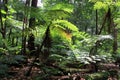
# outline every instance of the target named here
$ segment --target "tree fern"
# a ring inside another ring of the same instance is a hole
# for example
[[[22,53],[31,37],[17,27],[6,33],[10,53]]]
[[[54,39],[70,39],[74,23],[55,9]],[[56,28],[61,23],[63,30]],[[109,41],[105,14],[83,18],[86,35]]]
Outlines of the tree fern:
[[[50,28],[52,32],[55,31],[55,32],[58,31],[56,32],[61,33],[60,36],[64,36],[65,39],[65,37],[70,40],[71,36],[71,33],[74,31],[78,31],[78,28],[73,24],[67,20],[66,20],[70,15],[73,11],[73,6],[70,4],[61,3],[57,4],[52,4],[52,6],[50,5],[45,7],[48,7],[46,8],[41,9],[43,10],[40,9],[39,13],[40,12],[39,16],[41,16],[37,19],[40,19],[40,22],[42,17],[42,21],[45,21],[45,24],[42,24],[45,26],[49,24],[50,23],[51,23]]]

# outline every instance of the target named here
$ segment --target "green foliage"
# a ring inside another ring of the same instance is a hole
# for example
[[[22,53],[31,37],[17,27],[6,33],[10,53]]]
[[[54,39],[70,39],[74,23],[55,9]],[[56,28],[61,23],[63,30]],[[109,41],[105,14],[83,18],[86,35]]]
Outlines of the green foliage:
[[[106,3],[100,2],[99,1],[95,3],[94,7],[95,11],[97,9],[103,9],[101,8],[105,9],[109,7],[105,4]]]
[[[56,27],[63,28],[61,29],[66,30],[66,28],[72,31],[78,31],[78,29],[75,25],[71,23],[66,20],[55,20],[57,21],[53,21],[53,26]]]
[[[0,61],[0,78],[8,75],[7,72],[9,68],[8,67],[6,64],[2,64]]]
[[[52,11],[57,10],[59,11],[60,10],[64,11],[68,13],[72,13],[73,11],[73,6],[69,4],[63,3],[58,3],[60,4],[55,4],[54,7],[53,7],[49,10],[54,10]]]
[[[87,33],[83,32],[77,32],[73,34],[73,45],[71,47],[72,51],[73,50],[77,48],[78,49],[82,52],[89,52],[90,48],[95,45],[95,43],[97,40],[97,36],[92,36]],[[81,46],[82,46],[82,47],[81,48]]]
[[[58,19],[64,19],[68,18],[70,14],[71,14],[73,10],[73,6],[69,4],[58,3],[60,4],[55,4],[51,6],[52,5],[48,5],[45,9],[40,10],[39,14],[40,16],[39,18],[43,17],[41,18],[44,19],[46,21],[50,21]],[[41,14],[42,14],[43,15],[41,15]]]
[[[120,24],[119,21],[120,23],[120,18],[115,19],[114,21],[117,25],[118,30],[120,28]]]
[[[99,72],[101,73],[96,73],[86,76],[86,78],[84,79],[91,80],[107,80],[108,79],[109,73],[107,72]]]
[[[8,52],[9,51],[3,48],[0,48],[0,55],[3,54],[7,54]]]
[[[46,72],[44,73],[49,73],[49,77],[51,75],[56,75],[61,73],[62,72],[57,69],[51,67],[51,68],[47,66],[44,66],[42,69]]]
[[[23,23],[24,22],[20,21],[13,19],[12,20],[11,18],[7,20],[7,25],[8,27],[16,29],[18,31],[22,30]]]
[[[11,0],[11,1],[10,0],[8,4],[11,5],[11,6],[15,11],[17,11],[17,12],[23,12],[24,11],[24,8],[25,6],[24,3],[21,0]],[[12,4],[12,5],[11,4]]]
[[[120,7],[120,2],[117,2],[115,5],[118,7]]]
[[[73,6],[69,4],[59,3],[60,4],[55,4],[51,6],[52,5],[49,5],[45,8],[39,10],[40,18],[37,19],[40,19],[40,22],[42,17],[43,20],[41,21],[43,21],[46,23],[42,25],[44,26],[48,26],[46,25],[50,24],[51,33],[54,33],[55,30],[55,32],[58,31],[59,33],[59,30],[61,34],[62,32],[61,36],[66,36],[62,38],[68,37],[67,36],[67,32],[68,34],[67,30],[70,31],[68,30],[73,31],[78,31],[78,28],[73,24],[67,20],[65,20],[70,14],[70,12],[71,14],[73,10]],[[70,41],[70,38],[69,39]]]
[[[3,14],[6,14],[6,11],[5,10],[1,10],[2,15]]]
[[[90,2],[94,2],[95,3],[94,7],[95,11],[97,9],[102,9],[102,8],[107,10],[109,8],[115,7],[119,7],[120,6],[120,2],[119,1],[107,0],[89,0]]]
[[[9,55],[5,56],[7,55],[2,55],[0,58],[0,62],[3,64],[11,65],[12,64],[19,64],[19,62],[25,61],[25,57],[21,55]]]
[[[2,48],[0,48],[0,77],[3,77],[8,76],[8,72],[10,67],[10,65],[17,64],[17,65],[21,65],[21,63],[19,63],[26,60],[24,56],[20,55],[12,55],[8,53],[8,51]]]

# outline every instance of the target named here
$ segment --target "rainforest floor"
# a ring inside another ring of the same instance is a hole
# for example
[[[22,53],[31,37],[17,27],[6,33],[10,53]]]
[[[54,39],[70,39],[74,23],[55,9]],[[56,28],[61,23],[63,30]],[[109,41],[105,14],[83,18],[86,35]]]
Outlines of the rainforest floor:
[[[30,65],[33,60],[32,59],[28,59],[28,62],[26,63],[21,64],[21,66],[15,65],[10,66],[9,71],[8,69],[8,74],[7,76],[0,79],[1,80],[44,80],[39,78],[44,76],[43,75],[45,74],[41,69],[40,67],[35,65],[33,66],[29,76],[26,76],[26,74],[28,71],[31,65]],[[86,75],[90,75],[95,73],[97,72],[91,72],[81,71],[83,72],[79,71],[74,71],[71,73],[59,75],[52,75],[44,79],[45,80],[88,80],[86,79],[85,78]],[[111,75],[107,76],[107,80],[119,80],[118,78],[120,71],[119,67],[113,63],[106,63],[108,64],[103,64],[103,65],[102,69],[98,71],[98,73],[100,72],[104,72],[108,71],[113,70],[118,72],[118,76],[114,75],[115,76]],[[40,74],[44,74],[42,75]]]

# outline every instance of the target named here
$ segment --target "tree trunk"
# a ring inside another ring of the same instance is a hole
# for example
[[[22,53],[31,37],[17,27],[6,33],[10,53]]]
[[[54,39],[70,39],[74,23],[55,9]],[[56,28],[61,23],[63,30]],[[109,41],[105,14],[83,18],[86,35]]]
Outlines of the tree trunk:
[[[97,36],[98,32],[98,10],[96,10],[96,32],[95,32]]]
[[[23,25],[22,36],[22,47],[21,54],[23,54],[23,56],[26,52],[26,41],[25,28],[25,24],[27,24],[25,20],[26,20],[24,17],[23,21]]]
[[[98,10],[96,8],[96,28],[95,33],[97,36],[98,32]],[[96,43],[95,48],[95,53],[99,52],[98,51],[98,43]]]
[[[112,25],[113,27],[111,20],[112,22],[111,13],[111,9],[109,7],[108,12],[108,34],[111,34],[112,30]]]
[[[28,21],[28,15],[29,15],[26,9],[26,7],[24,12],[26,15],[25,17],[24,15],[23,24],[22,37],[22,47],[21,54],[24,54],[22,55],[26,54],[26,35],[25,31],[27,27]],[[25,6],[27,7],[28,5],[28,8],[30,4],[30,0],[26,0]]]
[[[3,14],[2,16],[1,9],[2,6],[0,6],[0,15],[1,27],[1,33],[4,40],[6,37],[6,21],[3,23],[2,17],[6,18],[7,14]],[[6,13],[7,13],[8,9],[6,5],[7,5],[8,1],[9,0],[3,0],[3,6]],[[2,3],[1,0],[0,1],[0,3]]]
[[[102,25],[98,33],[99,36],[101,34],[106,22],[108,14],[108,11],[105,15],[105,17],[104,17]]]
[[[35,43],[34,45],[35,37],[33,34],[33,33],[29,34],[28,38],[29,36],[28,41],[28,48],[30,52],[30,55],[35,55],[35,51],[34,53],[35,49]],[[29,28],[34,29],[35,25],[35,18],[31,17],[29,20]],[[37,4],[38,0],[32,0],[31,7],[32,7],[36,8],[37,6]]]
[[[117,53],[118,46],[117,41],[117,30],[115,26],[114,27],[113,34],[114,38],[113,47],[113,55]]]
[[[0,31],[2,35],[2,37],[5,41],[6,37],[6,19],[3,23],[2,17],[6,18],[7,17],[8,7],[7,9],[8,0],[3,0],[3,3],[2,2],[1,0],[0,1],[1,4],[0,3],[0,21],[1,25],[0,29],[1,27]],[[3,4],[3,9],[5,10],[6,14],[2,14],[1,9],[2,11],[2,6],[1,6]],[[3,48],[6,48],[6,46],[4,42],[3,43]]]
[[[2,4],[1,0],[0,1],[1,5],[0,3],[0,27],[1,27],[0,31],[3,36],[2,32],[3,34],[2,28],[3,30],[3,23],[1,10],[2,8],[1,4]]]

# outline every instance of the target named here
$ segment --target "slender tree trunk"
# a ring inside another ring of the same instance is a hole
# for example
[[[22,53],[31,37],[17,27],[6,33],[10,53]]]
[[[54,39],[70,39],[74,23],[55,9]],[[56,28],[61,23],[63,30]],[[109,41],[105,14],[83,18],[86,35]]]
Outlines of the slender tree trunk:
[[[98,35],[98,10],[96,10],[96,27],[95,34]],[[98,47],[98,43],[96,43],[95,48],[95,53],[97,53]]]
[[[24,15],[26,14],[26,16],[25,15],[23,21],[23,25],[22,36],[22,47],[21,54],[26,54],[26,38],[27,36],[25,31],[27,27],[28,23],[28,17],[29,13],[27,11],[25,7]],[[30,4],[30,0],[26,0],[25,6],[27,7],[28,5],[28,8]]]
[[[6,18],[7,14],[8,9],[6,5],[7,5],[8,1],[9,0],[3,0],[3,5],[4,9],[6,13],[6,14],[4,14],[2,15],[1,11],[2,7],[1,9],[2,6],[0,6],[0,15],[1,27],[1,33],[4,40],[6,37],[6,22],[7,21],[3,22],[2,17]],[[0,1],[0,3],[2,3],[1,0]]]
[[[8,7],[7,9],[8,0],[3,0],[3,2],[0,0],[0,4],[1,2],[0,7],[0,24],[1,22],[0,27],[1,25],[0,29],[1,27],[0,31],[2,35],[2,37],[5,41],[6,37],[6,19],[3,23],[2,17],[6,18],[7,17]],[[5,10],[6,14],[2,14],[1,9],[2,11],[2,6],[4,10]],[[3,44],[3,48],[6,48],[6,46],[4,42]],[[2,5],[3,3],[3,7]]]
[[[26,52],[26,40],[25,29],[25,25],[26,21],[25,23],[25,17],[23,20],[23,24],[22,37],[22,49],[21,54],[23,54],[23,56]]]
[[[34,28],[35,24],[35,18],[31,17],[29,21],[29,26],[30,28]],[[37,4],[38,0],[32,0],[31,7],[37,8]]]
[[[6,13],[4,16],[5,19],[7,17],[8,7],[7,9],[8,0],[3,0],[4,4],[4,9]],[[3,33],[3,37],[5,40],[6,36],[6,19],[4,23]]]
[[[109,7],[108,12],[108,34],[111,34],[112,30],[112,25],[113,27],[111,20],[112,20],[111,15],[111,9]]]
[[[17,47],[18,43],[18,37],[16,37],[16,44],[15,44]]]
[[[99,36],[101,34],[106,22],[108,14],[108,11],[105,15],[105,17],[104,17],[102,25],[99,32],[98,33]]]
[[[96,32],[95,32],[97,36],[98,32],[98,10],[96,10]]]
[[[87,32],[88,26],[86,24],[85,28],[85,32]]]
[[[28,48],[30,52],[30,55],[35,55],[35,51],[34,53],[35,49],[35,45],[34,43],[35,39],[35,37],[32,32],[30,35],[29,33],[28,40]],[[34,29],[35,27],[35,18],[31,17],[29,20],[29,28]],[[31,7],[37,8],[35,7],[37,7],[37,4],[38,0],[32,0]]]
[[[1,7],[2,3],[1,0],[0,1],[1,5],[0,3],[0,27],[1,27],[0,31],[3,36],[2,32],[3,33],[2,29],[3,31],[3,25],[2,14],[1,12],[2,6]]]
[[[113,36],[114,36],[113,49],[113,54],[116,54],[118,48],[117,39],[117,30],[114,26]]]

